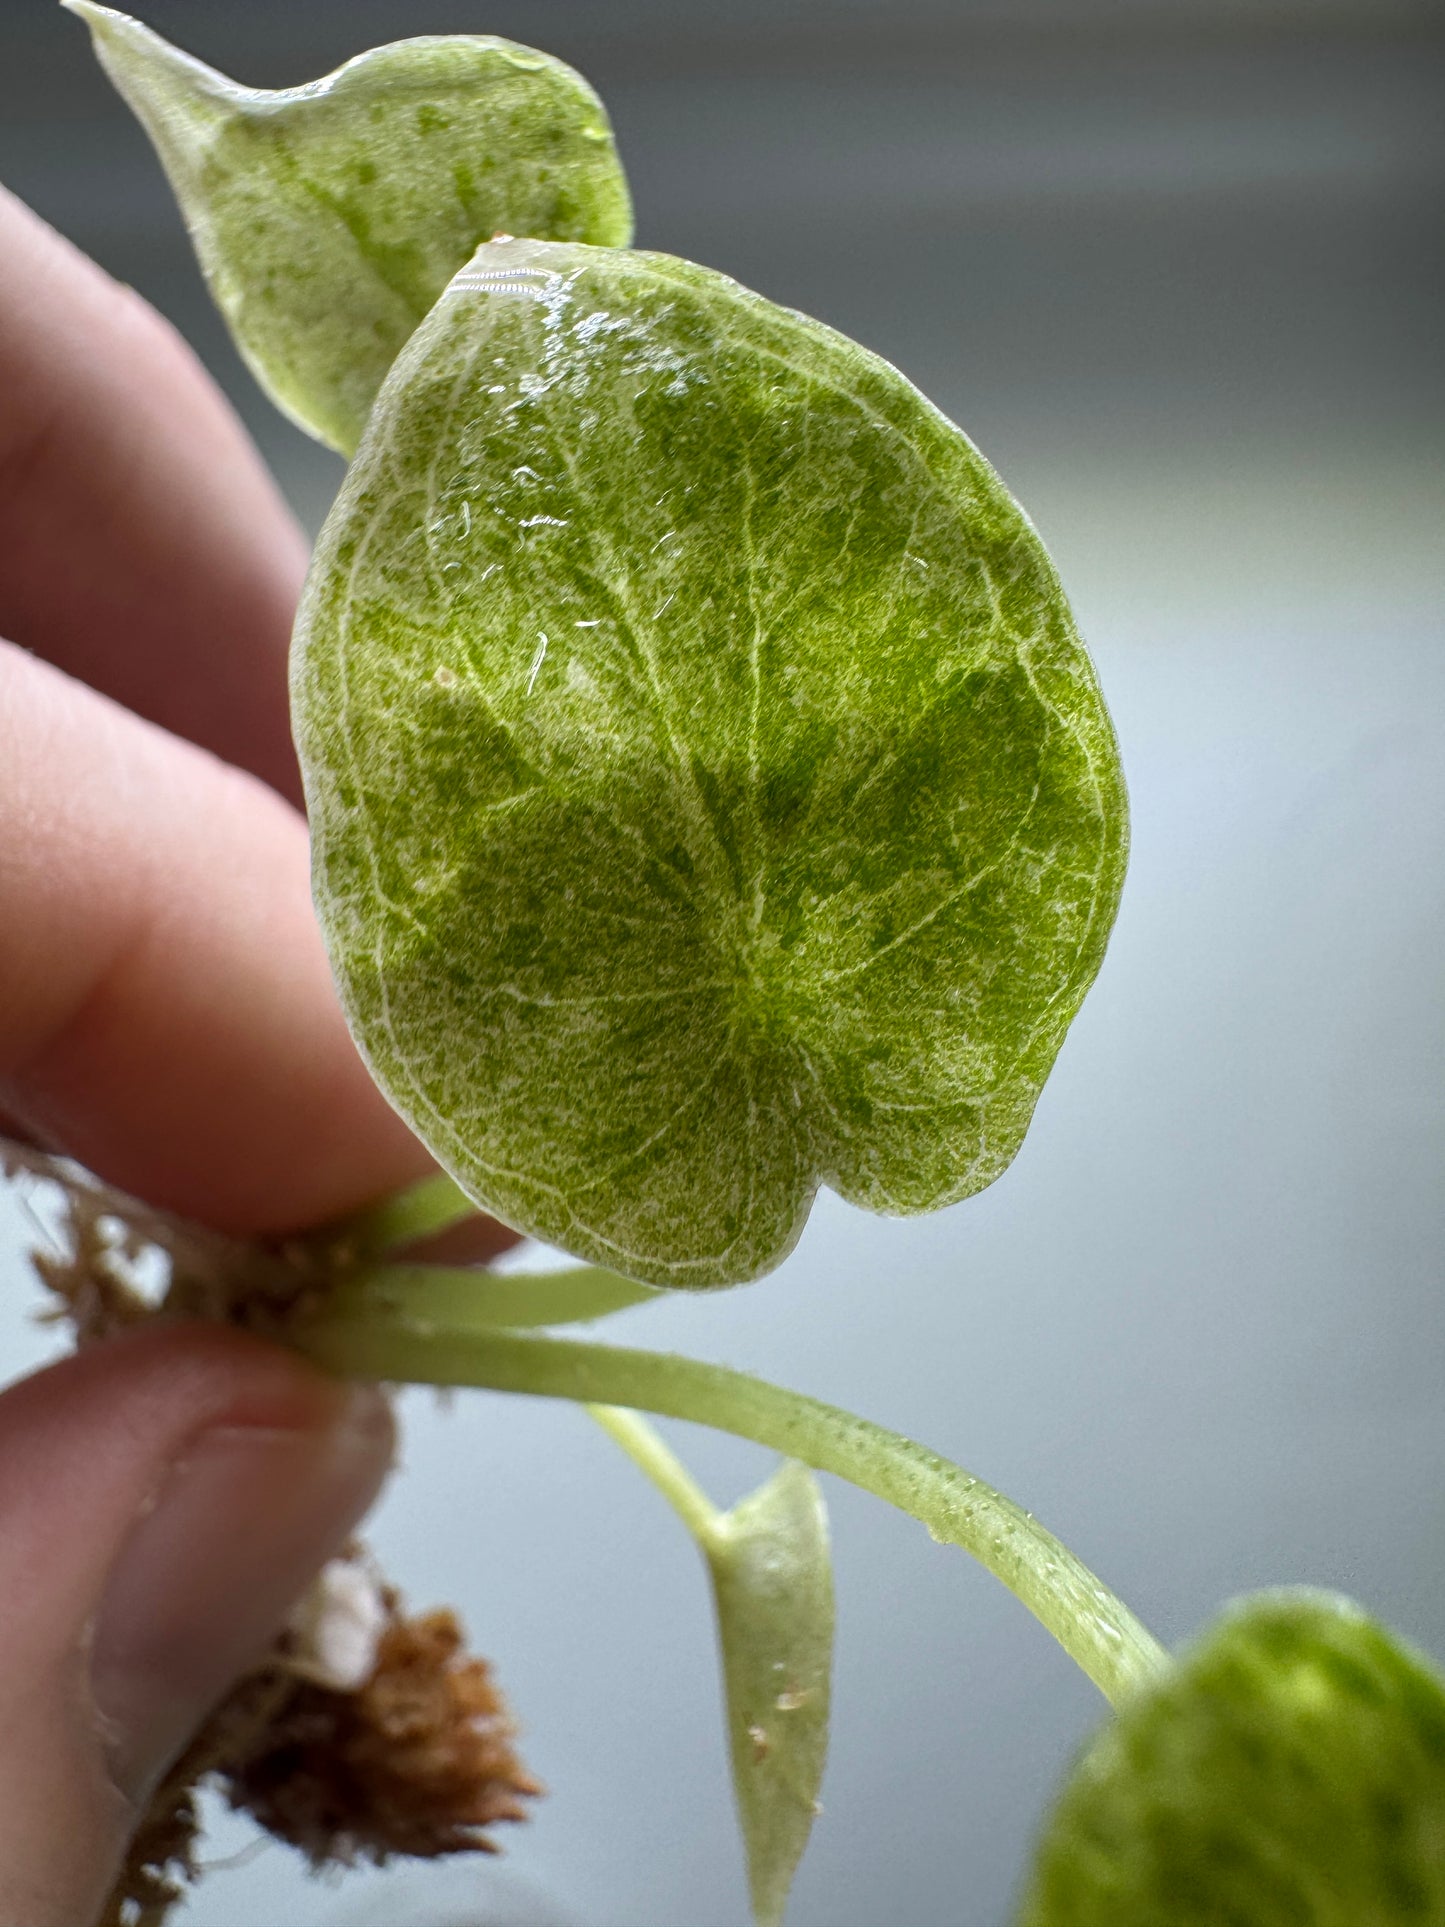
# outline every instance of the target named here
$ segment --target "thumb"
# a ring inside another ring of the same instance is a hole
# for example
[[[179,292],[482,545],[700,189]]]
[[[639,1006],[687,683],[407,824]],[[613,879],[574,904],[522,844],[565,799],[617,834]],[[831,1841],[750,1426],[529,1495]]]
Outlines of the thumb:
[[[96,1915],[116,1879],[127,1842],[154,1785],[240,1671],[262,1652],[317,1569],[342,1544],[384,1478],[392,1447],[391,1421],[379,1392],[341,1386],[276,1348],[216,1327],[176,1326],[138,1329],[67,1359],[0,1396],[0,1927],[74,1927]]]

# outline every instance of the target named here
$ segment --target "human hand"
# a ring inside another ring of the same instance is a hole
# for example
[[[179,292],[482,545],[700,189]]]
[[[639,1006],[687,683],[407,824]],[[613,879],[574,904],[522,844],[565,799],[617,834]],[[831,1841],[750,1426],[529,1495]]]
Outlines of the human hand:
[[[427,1173],[430,1161],[373,1088],[344,1028],[310,907],[307,840],[286,718],[285,649],[306,558],[301,536],[221,397],[167,325],[0,190],[0,752],[0,1129],[67,1153],[135,1195],[236,1234],[276,1233],[318,1224]],[[338,1387],[288,1355],[233,1332],[178,1327],[137,1331],[50,1368],[0,1397],[0,1927],[77,1927],[102,1905],[148,1790],[375,1496],[391,1454],[391,1424],[379,1394]]]

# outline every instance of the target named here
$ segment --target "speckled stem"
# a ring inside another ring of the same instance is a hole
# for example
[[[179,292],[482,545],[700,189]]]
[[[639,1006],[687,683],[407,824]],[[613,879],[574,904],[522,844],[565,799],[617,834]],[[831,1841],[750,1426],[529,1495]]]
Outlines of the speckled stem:
[[[1116,1703],[1168,1667],[1168,1655],[1133,1615],[1073,1554],[1018,1506],[956,1465],[903,1437],[835,1407],[733,1370],[679,1356],[562,1339],[468,1330],[453,1317],[445,1327],[429,1317],[422,1290],[401,1314],[348,1316],[343,1298],[290,1334],[297,1347],[327,1367],[348,1376],[480,1388],[617,1406],[714,1426],[841,1477],[919,1519],[936,1541],[961,1546],[1014,1592],[1109,1700]]]

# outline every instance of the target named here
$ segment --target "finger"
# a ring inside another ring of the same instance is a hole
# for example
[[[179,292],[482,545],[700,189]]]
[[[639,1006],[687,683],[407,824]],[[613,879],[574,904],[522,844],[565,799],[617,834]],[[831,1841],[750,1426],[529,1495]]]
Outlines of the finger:
[[[430,1159],[376,1091],[346,1031],[311,908],[305,823],[263,784],[144,722],[12,646],[0,642],[0,1108],[119,1186],[154,1203],[239,1234],[299,1229],[336,1217],[431,1171]]]
[[[385,1405],[372,1390],[342,1388],[284,1352],[218,1328],[152,1327],[88,1349],[0,1396],[0,1920],[36,1927],[70,1927],[95,1917],[117,1876],[127,1838],[150,1791],[237,1675],[260,1656],[316,1570],[341,1547],[385,1476],[393,1440]]]
[[[0,189],[0,632],[151,719],[259,775],[295,802],[300,795],[287,714],[285,656],[306,558],[304,540],[236,418],[194,357],[160,317]]]

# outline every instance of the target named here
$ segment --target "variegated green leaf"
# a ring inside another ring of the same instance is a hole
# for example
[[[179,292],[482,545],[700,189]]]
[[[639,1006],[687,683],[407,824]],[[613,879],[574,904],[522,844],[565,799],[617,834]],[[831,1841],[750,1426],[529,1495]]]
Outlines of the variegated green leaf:
[[[1445,1920],[1445,1685],[1435,1667],[1345,1599],[1297,1590],[1249,1597],[1226,1612],[1170,1673],[1126,1702],[1080,1762],[1049,1825],[1021,1917],[1021,1927],[1431,1927]]]
[[[704,268],[663,256],[517,241],[483,246],[398,358],[321,541],[298,625],[292,701],[312,817],[318,907],[351,1025],[381,1087],[468,1193],[507,1222],[626,1275],[667,1286],[729,1284],[767,1271],[795,1242],[819,1182],[876,1211],[923,1212],[975,1192],[1006,1168],[1104,949],[1125,865],[1125,799],[1109,720],[1053,570],[1030,524],[974,447],[894,369],[843,337]]]
[[[209,286],[255,376],[277,404],[303,427],[345,454],[354,449],[373,400],[397,352],[478,243],[499,232],[626,247],[631,235],[630,200],[605,110],[584,79],[556,59],[504,40],[478,36],[424,37],[364,52],[322,80],[277,92],[241,87],[125,15],[89,0],[63,0],[90,25],[101,62],[150,135],[182,208]]]

